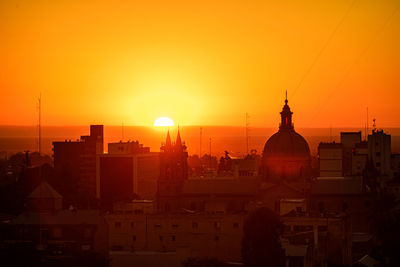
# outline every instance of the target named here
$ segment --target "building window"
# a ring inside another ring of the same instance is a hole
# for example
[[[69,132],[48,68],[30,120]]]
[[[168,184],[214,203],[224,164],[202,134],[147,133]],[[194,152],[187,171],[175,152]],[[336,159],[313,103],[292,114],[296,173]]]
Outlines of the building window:
[[[343,212],[347,211],[348,207],[348,203],[346,202],[344,202],[342,206],[342,210]]]
[[[157,228],[161,228],[162,227],[161,224],[155,224],[154,227]]]
[[[318,209],[320,213],[323,213],[325,211],[325,207],[324,202],[319,202],[318,205]]]
[[[233,222],[233,228],[237,229],[238,227],[239,229],[239,223],[235,222],[234,224]]]
[[[177,224],[172,224],[173,229],[174,228],[178,228],[180,226]]]
[[[160,241],[163,241],[163,236],[160,235],[159,238]]]
[[[121,222],[115,222],[115,228],[121,228]]]
[[[176,239],[175,235],[172,235],[171,239],[173,240],[171,241],[175,241]]]
[[[144,213],[143,210],[139,209],[135,209],[134,212],[136,214],[143,214]]]
[[[219,236],[215,236],[214,239],[214,241],[218,242],[219,240]]]
[[[376,167],[380,167],[381,166],[380,162],[376,162]]]
[[[91,228],[86,228],[84,231],[84,238],[85,238],[89,239],[87,238],[92,238],[93,234],[93,232]]]
[[[136,235],[133,235],[132,238],[133,241],[136,241]]]
[[[380,156],[381,155],[380,152],[376,152],[376,156]]]
[[[222,227],[221,226],[220,222],[214,222],[214,228],[218,230]]]
[[[131,222],[130,225],[131,228],[134,228],[134,222]]]
[[[56,238],[61,238],[62,236],[62,229],[59,227],[55,228],[53,230],[53,237]]]
[[[295,225],[293,228],[295,232],[306,232],[311,231],[313,230],[313,226],[311,225]]]
[[[195,229],[199,228],[198,227],[198,223],[197,222],[193,222],[192,224],[192,228]]]
[[[123,249],[123,247],[119,245],[113,245],[112,247],[111,245],[111,250],[114,251],[122,251]]]

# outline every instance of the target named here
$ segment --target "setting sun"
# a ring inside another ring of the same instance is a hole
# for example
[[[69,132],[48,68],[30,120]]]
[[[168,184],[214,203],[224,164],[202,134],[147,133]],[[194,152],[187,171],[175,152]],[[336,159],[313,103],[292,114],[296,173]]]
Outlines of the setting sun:
[[[159,117],[161,118],[157,118],[154,122],[154,126],[174,126],[174,124],[173,120],[167,117]]]

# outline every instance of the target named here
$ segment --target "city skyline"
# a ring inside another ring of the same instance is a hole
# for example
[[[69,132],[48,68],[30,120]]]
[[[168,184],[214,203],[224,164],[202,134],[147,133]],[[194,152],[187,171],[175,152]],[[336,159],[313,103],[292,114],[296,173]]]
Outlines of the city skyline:
[[[212,0],[196,1],[174,0],[82,0],[76,1],[58,0],[0,0],[0,253],[2,266],[81,267],[167,266],[186,267],[224,267],[233,266],[256,267],[371,267],[400,266],[398,251],[400,244],[400,112],[398,105],[400,94],[400,0],[340,0],[330,1]]]

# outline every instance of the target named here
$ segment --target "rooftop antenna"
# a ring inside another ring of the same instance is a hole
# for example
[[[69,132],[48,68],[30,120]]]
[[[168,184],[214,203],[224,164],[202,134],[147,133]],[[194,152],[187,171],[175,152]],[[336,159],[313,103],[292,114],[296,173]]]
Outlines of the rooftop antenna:
[[[209,141],[209,150],[210,160],[209,165],[210,163],[210,170],[212,166],[211,163],[212,163],[211,156],[211,149],[212,139],[210,136]]]
[[[369,122],[368,124],[369,120],[368,115],[369,117],[368,106],[366,109],[366,114],[367,118],[365,119],[367,119],[366,124],[366,140],[368,136],[369,126]]]
[[[376,120],[374,117],[373,122],[373,131],[376,131]]]
[[[246,127],[246,155],[250,154],[249,153],[249,116],[247,112],[246,115],[246,125],[245,123]]]
[[[40,155],[41,153],[41,92],[38,99],[38,151]]]
[[[202,150],[202,127],[200,127],[200,133],[199,148],[199,158],[201,158]]]
[[[367,141],[368,137],[367,124],[366,122],[365,127],[365,141]]]
[[[124,128],[124,122],[122,122],[121,131],[122,142],[123,140],[124,142],[125,137]]]

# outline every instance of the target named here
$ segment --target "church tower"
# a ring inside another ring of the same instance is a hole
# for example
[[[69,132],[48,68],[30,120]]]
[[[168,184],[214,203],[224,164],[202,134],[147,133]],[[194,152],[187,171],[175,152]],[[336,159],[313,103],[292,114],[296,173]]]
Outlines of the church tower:
[[[309,178],[311,168],[310,151],[307,141],[299,134],[295,131],[292,119],[293,112],[291,110],[288,104],[287,93],[286,94],[284,105],[280,113],[281,119],[278,132],[272,135],[265,144],[262,159],[263,164],[262,169],[264,174],[264,178],[270,181],[287,181],[291,182],[296,181],[302,181]]]
[[[285,104],[283,107],[282,111],[280,112],[281,116],[281,122],[279,128],[281,130],[293,130],[294,128],[292,122],[292,116],[293,112],[291,112],[289,105],[288,107],[287,91],[286,93]]]
[[[187,159],[188,155],[185,144],[182,142],[179,130],[179,128],[175,144],[171,142],[169,131],[168,132],[165,144],[161,146],[160,159],[160,176],[158,182],[158,197],[157,201],[158,205],[158,210],[162,212],[168,212],[179,211],[181,206],[180,201],[182,193],[184,181],[188,178],[188,170]]]

